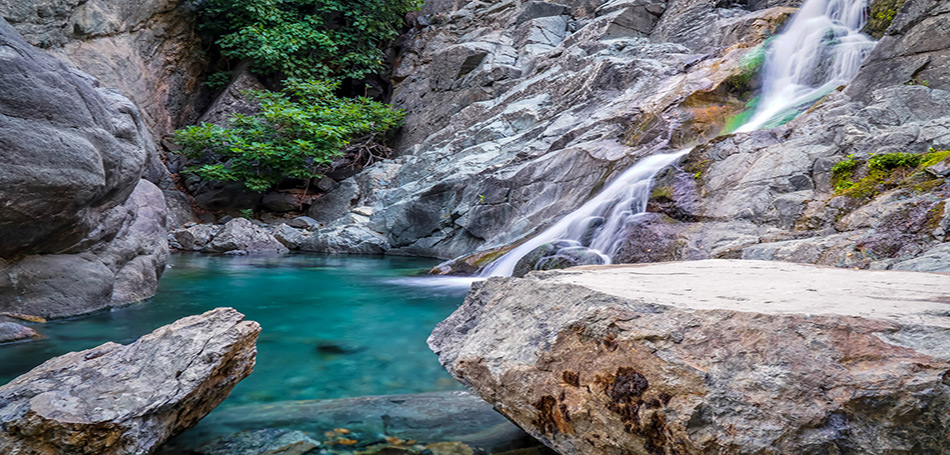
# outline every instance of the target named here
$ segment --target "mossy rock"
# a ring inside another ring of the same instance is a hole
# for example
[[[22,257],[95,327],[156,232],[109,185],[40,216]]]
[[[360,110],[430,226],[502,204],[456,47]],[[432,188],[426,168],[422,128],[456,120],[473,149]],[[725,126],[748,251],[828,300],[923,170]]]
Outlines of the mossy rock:
[[[881,39],[893,21],[899,11],[905,2],[905,0],[873,0],[870,2],[869,21],[862,31],[876,39]]]

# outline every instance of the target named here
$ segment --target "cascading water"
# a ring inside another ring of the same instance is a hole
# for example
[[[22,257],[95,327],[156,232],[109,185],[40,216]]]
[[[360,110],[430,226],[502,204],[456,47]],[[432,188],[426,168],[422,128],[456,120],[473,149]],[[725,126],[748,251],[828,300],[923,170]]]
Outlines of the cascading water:
[[[685,149],[675,153],[651,155],[643,159],[627,170],[595,197],[545,231],[525,242],[487,266],[481,276],[510,276],[522,258],[544,244],[561,241],[554,252],[545,259],[550,260],[566,255],[570,256],[593,255],[598,257],[588,259],[588,263],[610,263],[610,259],[622,240],[623,227],[636,216],[645,212],[653,178],[659,171],[673,163],[691,150]]]
[[[763,88],[755,113],[747,123],[738,128],[735,132],[747,132],[780,125],[790,120],[839,86],[846,84],[856,75],[862,63],[876,42],[860,32],[867,21],[866,0],[808,0],[791,20],[786,30],[774,39],[767,52],[762,74]]]
[[[790,120],[839,86],[848,83],[856,74],[874,42],[860,31],[867,21],[866,0],[807,0],[783,33],[777,36],[770,45],[762,71],[763,90],[755,112],[747,123],[739,127],[735,132],[747,132],[780,125]],[[539,256],[535,268],[545,268],[545,262],[564,260],[583,263],[610,263],[612,257],[624,240],[626,227],[645,211],[654,176],[691,150],[685,149],[674,153],[653,155],[643,159],[610,184],[598,195],[551,227],[512,250],[486,267],[480,276],[510,276],[521,259],[533,252]],[[535,252],[545,245],[549,245],[548,251]]]

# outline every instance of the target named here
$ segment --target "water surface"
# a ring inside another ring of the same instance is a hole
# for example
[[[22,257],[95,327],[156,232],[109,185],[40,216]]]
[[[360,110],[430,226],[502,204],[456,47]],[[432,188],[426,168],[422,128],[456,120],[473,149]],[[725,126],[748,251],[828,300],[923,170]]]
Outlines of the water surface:
[[[466,286],[439,286],[437,282],[413,277],[437,263],[432,259],[398,257],[327,256],[304,254],[236,257],[174,254],[160,283],[157,295],[149,301],[92,315],[31,326],[47,338],[38,341],[0,345],[0,383],[5,383],[54,356],[112,341],[125,344],[175,320],[221,306],[232,306],[262,325],[256,371],[238,385],[223,406],[285,400],[341,398],[351,396],[423,392],[461,389],[443,369],[424,341],[435,325],[450,314],[463,301]]]

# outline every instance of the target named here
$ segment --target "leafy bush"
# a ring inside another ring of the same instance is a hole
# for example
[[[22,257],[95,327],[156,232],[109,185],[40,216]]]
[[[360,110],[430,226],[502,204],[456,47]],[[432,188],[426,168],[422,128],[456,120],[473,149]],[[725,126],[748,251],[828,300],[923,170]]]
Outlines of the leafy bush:
[[[254,115],[233,115],[229,129],[209,123],[189,127],[175,132],[174,141],[183,147],[182,154],[190,159],[210,163],[193,166],[187,170],[207,180],[226,181],[242,181],[249,190],[261,192],[267,190],[285,178],[307,179],[321,175],[321,171],[352,139],[366,135],[377,136],[399,125],[405,113],[381,103],[365,98],[348,99],[335,96],[336,83],[288,79],[282,92],[260,91],[248,93],[260,103],[261,111]]]
[[[265,73],[280,73],[292,77],[337,80],[347,77],[359,79],[382,68],[382,46],[397,36],[405,14],[421,7],[422,0],[204,0],[200,5],[203,29],[217,36],[217,43],[227,57],[253,59],[256,70]]]

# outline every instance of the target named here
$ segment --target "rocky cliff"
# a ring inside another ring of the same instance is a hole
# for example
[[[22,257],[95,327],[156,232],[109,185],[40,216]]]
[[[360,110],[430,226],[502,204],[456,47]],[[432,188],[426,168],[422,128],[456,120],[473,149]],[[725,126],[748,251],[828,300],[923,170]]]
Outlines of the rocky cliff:
[[[140,0],[119,2],[104,0],[0,0],[0,13],[28,42],[49,52],[68,64],[94,76],[104,85],[115,88],[128,97],[141,109],[145,123],[159,139],[174,130],[197,119],[204,104],[200,78],[206,66],[200,42],[195,33],[195,16],[188,3],[182,0]]]
[[[165,239],[165,204],[160,189],[142,178],[148,155],[155,147],[136,106],[114,90],[101,87],[95,79],[68,66],[25,42],[12,27],[0,20],[0,155],[6,163],[0,177],[0,237],[0,310],[46,317],[64,317],[133,302],[153,295],[168,253]]]
[[[882,454],[944,454],[950,442],[946,411],[950,401],[950,320],[946,317],[950,294],[950,275],[886,271],[860,271],[761,261],[712,260],[657,264],[596,267],[559,272],[535,272],[524,278],[494,278],[474,285],[464,304],[436,328],[428,342],[448,371],[524,429],[562,454]]]
[[[116,2],[105,0],[0,0],[0,15],[19,31],[28,42],[43,49],[67,64],[93,76],[104,86],[116,89],[131,100],[141,113],[142,119],[156,144],[176,129],[195,121],[209,102],[209,93],[201,81],[208,66],[201,42],[195,31],[195,15],[189,2],[181,0],[149,0]],[[168,226],[176,227],[194,219],[189,199],[177,188],[164,164],[164,153],[154,146],[148,150],[145,177],[162,189],[168,204]]]
[[[947,109],[947,4],[934,0],[907,0],[849,89],[834,93],[791,124],[768,131],[721,136],[729,118],[743,111],[758,88],[749,55],[795,11],[798,1],[616,0],[607,2],[502,0],[446,2],[405,38],[394,72],[394,102],[409,111],[396,159],[367,169],[329,195],[330,205],[344,214],[319,234],[338,249],[349,239],[385,235],[384,251],[446,258],[504,247],[539,231],[593,196],[608,181],[645,155],[700,144],[677,170],[662,176],[648,216],[629,228],[631,241],[618,260],[628,262],[725,257],[768,258],[860,267],[933,269],[947,253],[946,175],[939,174],[892,188],[869,201],[835,195],[830,168],[850,154],[860,159],[886,152],[919,153],[950,148]],[[365,221],[347,211],[373,214]]]

